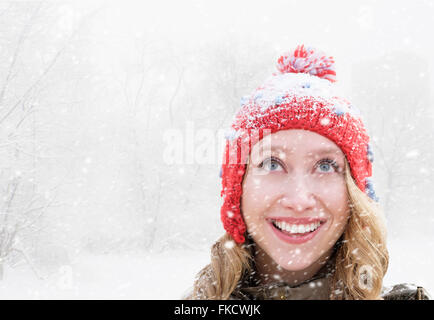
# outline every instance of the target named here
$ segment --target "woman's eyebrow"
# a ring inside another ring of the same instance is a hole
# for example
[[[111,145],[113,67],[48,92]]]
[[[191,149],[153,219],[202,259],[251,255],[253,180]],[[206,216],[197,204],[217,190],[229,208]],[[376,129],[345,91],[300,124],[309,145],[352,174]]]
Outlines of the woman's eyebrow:
[[[330,148],[324,148],[313,150],[308,153],[307,157],[313,157],[318,154],[321,155],[329,154],[340,155],[344,153],[340,150],[332,147]]]
[[[266,146],[261,145],[260,148],[254,153],[260,157],[264,155],[265,153],[269,151],[273,151],[286,154],[287,152],[288,151],[280,146],[275,145],[271,146],[268,145]]]
[[[308,158],[315,157],[315,155],[336,154],[342,154],[342,151],[334,147],[324,147],[326,148],[322,148],[311,150],[307,153],[306,157]],[[277,151],[285,153],[285,154],[294,153],[294,151],[288,152],[288,150],[279,145],[273,145],[271,146],[266,148],[266,149],[262,148],[261,147],[260,152],[263,152],[267,149],[271,150],[272,151]]]

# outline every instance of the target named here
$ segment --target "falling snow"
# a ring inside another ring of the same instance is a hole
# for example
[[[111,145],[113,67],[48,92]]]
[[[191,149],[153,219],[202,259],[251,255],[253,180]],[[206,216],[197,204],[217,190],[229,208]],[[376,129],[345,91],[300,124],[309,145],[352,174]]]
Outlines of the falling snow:
[[[434,293],[433,267],[434,223],[431,213],[433,205],[434,126],[433,103],[430,91],[433,86],[433,42],[429,41],[434,7],[430,1],[407,4],[404,11],[391,9],[388,4],[352,2],[340,11],[325,5],[323,10],[311,11],[308,2],[280,4],[270,2],[264,7],[252,2],[247,16],[244,5],[232,2],[219,6],[188,0],[182,4],[175,1],[169,6],[144,2],[128,6],[114,2],[105,6],[103,16],[95,4],[55,3],[0,4],[1,20],[0,82],[1,198],[6,201],[14,195],[10,208],[3,202],[0,224],[0,248],[16,225],[21,229],[12,243],[27,256],[13,253],[2,259],[3,277],[0,281],[0,298],[145,299],[178,299],[192,285],[197,272],[210,262],[210,247],[223,235],[220,208],[222,142],[233,141],[242,133],[231,128],[221,135],[221,141],[206,142],[197,132],[202,129],[215,133],[225,129],[236,111],[254,101],[266,112],[271,105],[281,106],[292,97],[321,96],[335,115],[359,117],[362,113],[372,139],[367,154],[374,167],[370,196],[380,199],[388,229],[389,268],[384,281],[386,285],[406,282],[415,283]],[[307,74],[298,77],[288,74],[268,77],[268,89],[244,97],[273,72],[276,57],[297,43],[284,30],[299,30],[297,37],[319,45],[336,58],[336,84]],[[171,140],[182,150],[178,164],[165,164],[162,154],[168,144],[162,136],[170,130],[178,132]],[[214,155],[209,165],[195,163],[195,148],[189,149],[192,141],[194,146],[211,144]],[[295,12],[309,12],[309,18],[319,26],[317,32],[309,36],[305,33],[306,15],[286,15]],[[351,93],[354,105],[333,98]],[[194,122],[195,130],[186,131],[188,121]],[[354,23],[344,23],[344,16],[353,16]],[[228,241],[223,246],[232,250],[236,243]],[[323,117],[320,124],[327,126],[332,119]],[[237,21],[228,34],[228,21]],[[346,36],[346,41],[338,41],[337,33]],[[290,260],[284,266],[290,268],[296,261]],[[273,200],[265,194],[263,198],[270,204]],[[320,210],[319,215],[324,218],[328,213]]]

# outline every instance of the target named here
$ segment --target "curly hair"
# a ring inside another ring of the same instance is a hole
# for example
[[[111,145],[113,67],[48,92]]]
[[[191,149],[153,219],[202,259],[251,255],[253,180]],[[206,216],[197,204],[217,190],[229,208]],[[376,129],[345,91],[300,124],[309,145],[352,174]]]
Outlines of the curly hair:
[[[369,300],[382,299],[380,295],[384,276],[388,268],[389,258],[386,242],[386,232],[382,209],[378,203],[374,201],[358,188],[351,175],[349,163],[345,160],[345,177],[350,203],[350,216],[346,228],[337,245],[335,268],[332,276],[329,300]],[[184,299],[191,300],[201,299],[212,300],[228,300],[236,287],[241,285],[244,275],[252,271],[254,267],[254,258],[251,248],[248,243],[236,244],[232,239],[230,235],[226,233],[214,243],[211,249],[211,263],[204,267],[196,276],[192,292]],[[231,242],[231,246],[225,245]]]

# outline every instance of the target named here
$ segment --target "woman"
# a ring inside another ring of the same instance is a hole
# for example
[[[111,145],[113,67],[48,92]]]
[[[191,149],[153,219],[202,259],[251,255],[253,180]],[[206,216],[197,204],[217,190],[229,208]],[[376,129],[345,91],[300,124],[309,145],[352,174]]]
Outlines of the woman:
[[[279,73],[273,75],[250,96],[242,100],[242,107],[236,116],[227,139],[221,174],[223,188],[221,194],[224,200],[221,210],[221,217],[226,234],[213,245],[210,264],[200,271],[188,299],[429,299],[424,288],[402,284],[387,289],[381,285],[388,266],[388,252],[386,246],[386,234],[381,211],[370,180],[373,159],[368,137],[358,110],[337,93],[333,58],[301,45],[292,52],[277,59]]]

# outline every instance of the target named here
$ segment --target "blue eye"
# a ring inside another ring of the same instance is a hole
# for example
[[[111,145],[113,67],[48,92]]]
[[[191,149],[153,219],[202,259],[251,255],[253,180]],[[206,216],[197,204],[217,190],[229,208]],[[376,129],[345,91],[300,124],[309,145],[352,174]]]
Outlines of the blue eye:
[[[322,159],[317,166],[319,169],[320,167],[321,172],[331,172],[330,169],[333,168],[335,172],[336,171],[337,171],[339,167],[335,161],[327,158],[328,159]]]
[[[340,169],[336,161],[327,158],[319,161],[315,167],[319,169],[321,173],[327,173],[336,172]],[[268,158],[261,163],[258,167],[264,169],[268,171],[279,171],[283,170],[283,168],[280,162],[276,158],[272,157]]]
[[[280,166],[281,169],[282,167],[278,161],[276,159],[272,158],[269,158],[265,160],[258,166],[261,168],[263,168],[269,171],[279,171],[277,170]]]

